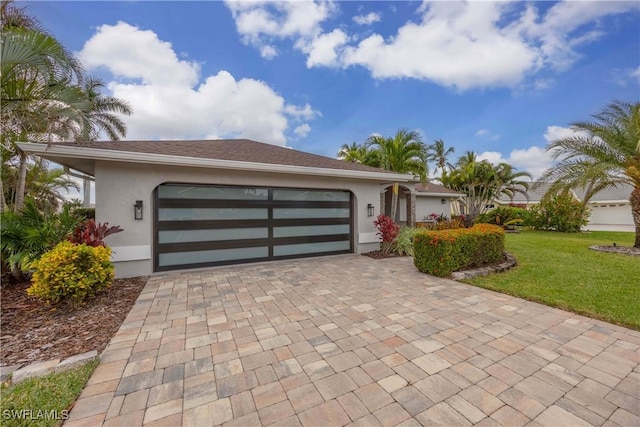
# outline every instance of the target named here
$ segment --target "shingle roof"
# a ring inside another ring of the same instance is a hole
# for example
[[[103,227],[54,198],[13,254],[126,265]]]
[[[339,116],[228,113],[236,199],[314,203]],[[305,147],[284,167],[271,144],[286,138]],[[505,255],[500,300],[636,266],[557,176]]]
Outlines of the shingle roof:
[[[617,187],[605,189],[595,194],[591,197],[590,202],[618,201],[622,200],[626,201],[630,199],[631,192],[633,191],[633,187],[628,184],[623,184]],[[575,192],[578,198],[582,199],[584,197],[585,191],[584,189],[576,189]]]
[[[449,195],[459,195],[459,193],[455,191],[441,185],[434,183],[430,182],[425,185],[420,184],[416,184],[415,189],[418,196],[421,193],[425,193]]]
[[[55,146],[75,146],[82,148],[156,154],[173,156],[236,161],[281,165],[298,166],[342,170],[365,171],[380,173],[394,173],[380,169],[296,150],[264,143],[243,139],[229,139],[225,140],[199,140],[145,141],[105,141],[89,143],[56,143]]]

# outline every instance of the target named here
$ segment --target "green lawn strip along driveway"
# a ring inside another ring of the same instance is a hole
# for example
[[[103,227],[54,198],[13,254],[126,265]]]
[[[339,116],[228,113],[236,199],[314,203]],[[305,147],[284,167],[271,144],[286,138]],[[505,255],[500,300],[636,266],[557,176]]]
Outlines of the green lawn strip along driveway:
[[[80,394],[97,365],[99,361],[92,361],[80,367],[63,372],[51,374],[43,377],[30,378],[10,387],[2,386],[0,393],[0,423],[3,427],[24,426],[59,426],[67,416],[72,405]]]
[[[509,272],[465,280],[466,283],[516,296],[603,320],[640,330],[640,258],[632,256],[600,252],[588,249],[592,245],[613,245],[632,246],[634,234],[621,232],[558,233],[551,232],[524,231],[516,234],[506,234],[506,249],[517,258],[518,266]]]

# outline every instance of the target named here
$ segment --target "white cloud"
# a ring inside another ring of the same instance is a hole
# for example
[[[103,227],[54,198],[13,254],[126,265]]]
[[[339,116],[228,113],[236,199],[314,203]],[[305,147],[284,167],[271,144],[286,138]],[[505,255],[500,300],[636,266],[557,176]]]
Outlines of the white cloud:
[[[347,43],[348,39],[347,35],[343,31],[336,29],[331,32],[323,34],[313,39],[307,47],[303,49],[308,55],[306,64],[308,68],[316,66],[334,66],[338,65],[338,54],[337,50],[339,49]]]
[[[170,43],[161,41],[153,31],[140,29],[123,22],[119,22],[115,25],[103,25],[98,27],[96,35],[87,41],[77,57],[88,70],[106,66],[115,77],[125,77],[131,79],[141,79],[144,84],[171,84],[192,85],[197,82],[200,66],[195,62],[191,62],[179,59]]]
[[[298,106],[289,104],[264,82],[248,78],[237,79],[224,69],[214,75],[201,77],[199,67],[195,62],[178,59],[170,44],[162,41],[152,31],[140,29],[123,22],[113,26],[105,25],[98,28],[96,34],[87,41],[78,56],[88,69],[105,68],[117,78],[107,84],[113,96],[124,99],[130,103],[134,112],[132,116],[123,118],[128,128],[127,139],[187,139],[233,137],[249,138],[280,145],[286,144],[289,121],[310,120],[319,115],[310,105]]]
[[[488,129],[479,129],[475,134],[476,137],[479,137],[485,139],[493,140],[497,140],[499,139],[501,135],[493,132]]]
[[[301,124],[303,125],[298,126],[294,129],[294,133],[300,137],[302,138],[306,137],[311,130],[311,126],[307,123]]]
[[[626,68],[622,69],[618,68],[611,69],[611,80],[618,85],[624,87],[631,83],[640,84],[640,67],[635,68]]]
[[[493,164],[497,164],[503,162],[509,164],[514,167],[519,171],[526,171],[532,174],[534,180],[542,175],[542,173],[552,165],[552,156],[543,148],[536,146],[532,146],[525,149],[513,149],[507,158],[503,157],[502,153],[493,151],[482,152],[478,156],[478,160],[487,160]]]
[[[548,126],[543,136],[546,141],[550,143],[556,140],[576,136],[586,136],[586,132],[577,131],[569,127],[564,127],[553,125]]]
[[[361,15],[355,16],[352,18],[354,22],[360,25],[370,25],[381,20],[381,18],[380,14],[373,12],[371,12],[366,15]]]
[[[225,0],[225,4],[230,10],[235,21],[237,30],[242,37],[243,42],[254,46],[260,49],[264,57],[268,59],[273,57],[277,52],[273,45],[273,41],[285,38],[292,38],[304,45],[306,41],[312,40],[321,33],[320,23],[332,15],[336,9],[335,4],[331,1],[300,0],[296,1],[243,1]],[[269,55],[264,56],[266,46],[271,47],[266,51]]]
[[[551,78],[535,79],[535,75],[543,69],[565,70],[581,57],[578,48],[606,35],[603,28],[598,27],[601,18],[639,9],[638,2],[584,2],[570,1],[560,2],[543,11],[538,10],[535,5],[516,2],[483,2],[475,1],[451,2],[425,1],[415,8],[419,18],[415,21],[409,21],[399,27],[395,35],[386,38],[375,32],[361,41],[346,29],[322,30],[322,24],[333,15],[337,7],[331,2],[306,0],[298,2],[227,2],[244,42],[261,48],[276,39],[292,38],[294,46],[306,54],[308,67],[365,67],[375,79],[408,78],[428,81],[462,91],[474,88],[497,87],[545,89],[555,83]],[[366,24],[380,17],[373,13],[352,18],[358,24]],[[533,85],[524,81],[529,78],[533,79]],[[298,13],[304,9],[308,14]]]

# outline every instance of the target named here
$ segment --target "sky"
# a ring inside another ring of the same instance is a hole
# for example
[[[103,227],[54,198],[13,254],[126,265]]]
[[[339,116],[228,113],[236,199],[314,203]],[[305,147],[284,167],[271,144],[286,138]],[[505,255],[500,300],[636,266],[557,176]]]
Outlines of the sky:
[[[99,1],[52,1],[22,2],[47,30],[78,56],[87,71],[106,82],[105,94],[125,99],[135,113],[126,119],[129,140],[247,138],[335,158],[342,144],[360,143],[373,134],[391,136],[402,128],[419,131],[427,145],[440,138],[456,149],[451,161],[471,149],[492,162],[505,161],[538,177],[552,162],[544,147],[552,140],[572,134],[570,123],[589,119],[613,100],[640,101],[640,2],[604,1],[526,2],[380,1],[328,1],[300,0],[288,2],[238,1]]]

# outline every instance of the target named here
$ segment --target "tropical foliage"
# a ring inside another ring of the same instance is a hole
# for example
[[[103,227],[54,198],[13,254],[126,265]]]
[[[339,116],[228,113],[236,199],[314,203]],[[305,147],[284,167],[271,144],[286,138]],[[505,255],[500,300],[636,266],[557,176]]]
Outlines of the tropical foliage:
[[[428,154],[427,146],[423,142],[418,132],[400,128],[393,137],[385,137],[381,135],[372,135],[362,144],[344,144],[338,152],[338,158],[350,162],[361,163],[366,165],[404,174],[412,174],[422,182],[426,183],[428,172],[427,160]],[[398,198],[397,185],[392,193],[391,218],[396,218]]]
[[[66,241],[58,244],[50,251],[46,253],[37,261],[33,263],[34,270],[32,284],[27,290],[28,295],[37,297],[49,304],[66,303],[71,307],[75,307],[88,297],[92,296],[110,286],[114,276],[114,268],[111,262],[111,248],[100,246],[93,247],[83,244],[77,245]]]
[[[414,236],[414,264],[421,272],[441,277],[449,276],[452,272],[465,268],[470,268],[498,262],[503,256],[505,245],[504,231],[498,226],[486,224],[478,224],[470,228],[464,228],[452,230],[430,231],[421,231]]]
[[[444,171],[442,177],[443,184],[447,187],[465,195],[465,197],[452,203],[452,207],[457,210],[457,214],[464,215],[465,225],[470,226],[478,216],[485,212],[494,200],[502,195],[513,197],[516,193],[525,194],[529,186],[529,181],[524,178],[532,179],[528,172],[519,172],[511,166],[505,163],[494,165],[485,160],[479,161],[475,152],[466,152],[458,161],[455,168],[449,171]]]
[[[62,140],[86,141],[96,139],[102,131],[111,139],[117,139],[125,135],[126,131],[124,124],[116,114],[130,114],[131,110],[125,102],[119,99],[101,95],[102,82],[85,75],[79,62],[59,41],[43,30],[37,21],[11,1],[3,0],[1,6],[2,36],[0,99],[0,118],[3,124],[1,135],[3,169],[10,162],[16,164],[15,175],[10,184],[3,173],[0,191],[2,198],[0,208],[3,212],[10,203],[16,212],[22,208],[26,191],[29,156],[17,147],[16,142],[31,142],[50,143]],[[6,185],[12,185],[13,200],[5,199]]]
[[[49,209],[40,210],[35,200],[27,199],[23,207],[18,213],[10,212],[2,212],[0,227],[0,249],[2,262],[7,264],[16,277],[30,273],[32,263],[57,244],[67,239],[82,220],[82,217],[75,212],[73,204],[65,204],[59,213]]]
[[[588,223],[589,211],[581,202],[575,199],[569,191],[564,191],[557,194],[549,195],[543,199],[539,205],[532,206],[527,213],[525,224],[535,229],[541,230],[565,232],[578,232]]]
[[[607,188],[616,187],[624,183],[630,184],[634,188],[630,196],[631,208],[635,226],[635,241],[634,246],[640,248],[640,102],[632,103],[617,101],[608,105],[600,112],[592,116],[595,121],[579,121],[572,124],[574,135],[552,141],[546,149],[553,154],[554,160],[560,160],[555,165],[544,173],[542,180],[554,183],[549,191],[554,194],[559,191],[577,188],[587,189],[584,204],[597,192]]]
[[[428,153],[427,159],[435,163],[435,171],[440,170],[440,174],[444,173],[445,168],[453,169],[455,167],[448,160],[448,156],[454,153],[455,151],[454,147],[446,148],[445,143],[442,139],[437,139],[432,145],[428,146]]]
[[[392,245],[398,234],[400,230],[400,227],[394,223],[391,217],[381,214],[380,214],[374,222],[374,226],[376,227],[377,231],[377,235],[380,239],[381,243],[381,250],[384,255],[388,255],[391,251]]]

